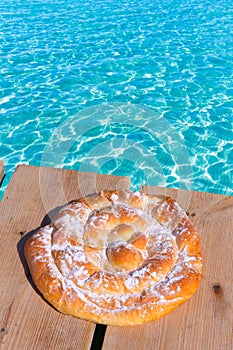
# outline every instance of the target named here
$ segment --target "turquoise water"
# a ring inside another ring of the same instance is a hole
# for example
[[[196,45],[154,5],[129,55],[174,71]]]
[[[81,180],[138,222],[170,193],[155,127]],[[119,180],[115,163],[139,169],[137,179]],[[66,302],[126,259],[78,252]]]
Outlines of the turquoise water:
[[[129,176],[135,188],[141,183],[193,189],[231,195],[233,191],[233,24],[233,2],[228,0],[163,1],[135,0],[58,1],[27,0],[9,1],[1,0],[0,7],[0,157],[4,162],[7,174],[0,193],[2,195],[17,164],[46,165]],[[110,105],[111,114],[104,107]]]

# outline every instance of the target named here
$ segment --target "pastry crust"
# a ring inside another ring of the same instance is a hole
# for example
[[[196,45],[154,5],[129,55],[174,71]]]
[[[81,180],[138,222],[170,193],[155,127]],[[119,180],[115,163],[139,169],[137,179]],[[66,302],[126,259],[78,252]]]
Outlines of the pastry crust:
[[[131,191],[103,191],[98,194],[75,200],[65,205],[57,214],[50,225],[40,228],[25,244],[24,253],[33,281],[46,300],[61,312],[98,323],[121,326],[143,324],[160,318],[190,298],[197,288],[201,277],[202,265],[202,259],[199,237],[185,212],[172,198],[158,197]]]

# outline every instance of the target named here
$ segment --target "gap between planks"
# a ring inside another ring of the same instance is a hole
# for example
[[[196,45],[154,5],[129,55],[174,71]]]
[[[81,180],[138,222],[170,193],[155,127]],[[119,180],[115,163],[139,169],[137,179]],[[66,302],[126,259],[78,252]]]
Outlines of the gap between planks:
[[[93,336],[91,345],[90,350],[101,350],[103,345],[105,335],[107,327],[106,325],[98,324],[96,324],[96,327]]]
[[[4,164],[3,161],[0,160],[0,187],[1,185],[3,180],[5,176]]]

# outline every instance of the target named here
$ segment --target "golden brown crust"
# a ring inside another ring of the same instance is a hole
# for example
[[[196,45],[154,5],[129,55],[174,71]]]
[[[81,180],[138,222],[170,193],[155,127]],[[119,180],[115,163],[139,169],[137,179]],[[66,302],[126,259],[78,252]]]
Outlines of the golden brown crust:
[[[95,322],[114,325],[130,325],[143,324],[157,319],[166,314],[191,297],[197,288],[201,277],[202,261],[199,237],[186,214],[172,198],[160,198],[136,192],[122,191],[106,191],[98,194],[73,201],[64,206],[56,216],[51,224],[38,230],[25,244],[24,252],[34,283],[47,301],[61,312]]]

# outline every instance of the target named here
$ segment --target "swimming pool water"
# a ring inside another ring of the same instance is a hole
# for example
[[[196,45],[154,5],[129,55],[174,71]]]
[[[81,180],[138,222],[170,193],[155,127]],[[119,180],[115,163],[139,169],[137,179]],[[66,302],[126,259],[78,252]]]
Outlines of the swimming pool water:
[[[7,174],[0,193],[2,195],[17,164],[44,165],[59,166],[79,170],[130,176],[134,189],[141,183],[193,189],[231,195],[233,191],[233,11],[232,1],[203,0],[179,1],[166,0],[162,1],[136,0],[56,1],[28,0],[9,1],[1,0],[0,7],[0,157],[4,162]]]

